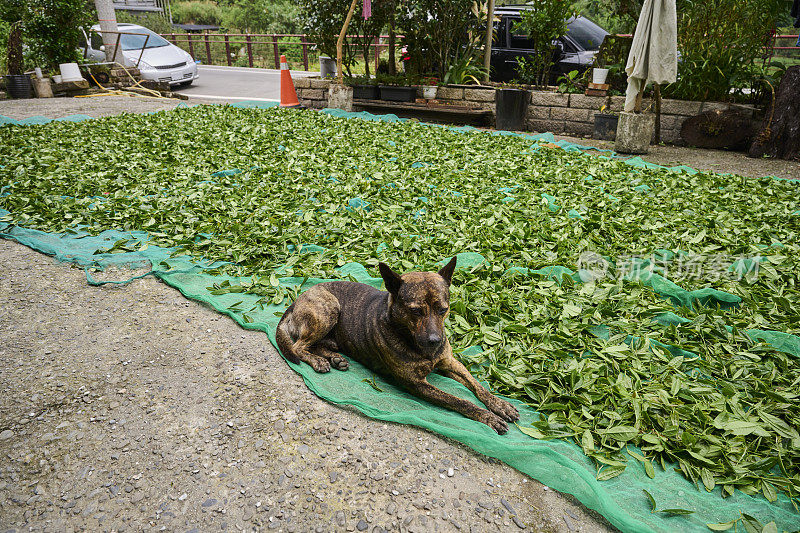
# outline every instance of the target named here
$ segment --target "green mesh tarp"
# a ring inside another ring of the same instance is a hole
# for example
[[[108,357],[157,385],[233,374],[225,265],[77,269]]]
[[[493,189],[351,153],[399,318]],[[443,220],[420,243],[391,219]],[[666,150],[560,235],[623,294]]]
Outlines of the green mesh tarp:
[[[382,420],[415,425],[454,439],[481,453],[501,460],[522,472],[557,490],[574,495],[584,505],[599,512],[618,528],[625,532],[654,531],[708,531],[706,524],[731,521],[745,512],[764,523],[775,521],[779,529],[792,531],[800,527],[800,516],[782,493],[775,503],[769,503],[762,495],[749,496],[737,490],[733,496],[722,499],[719,487],[710,493],[697,487],[672,469],[655,471],[655,479],[648,478],[642,465],[633,460],[621,475],[606,481],[596,481],[596,467],[577,445],[563,440],[539,440],[531,438],[512,425],[506,435],[500,436],[486,426],[413,397],[353,361],[348,371],[317,374],[307,365],[287,364],[300,375],[315,394],[330,402],[354,406],[367,416]],[[246,321],[241,313],[231,310],[235,302],[242,301],[241,308],[255,307],[259,296],[240,293],[212,295],[207,287],[227,281],[235,286],[247,280],[208,274],[208,269],[217,266],[187,256],[171,257],[173,250],[151,245],[137,252],[104,253],[115,241],[125,238],[147,243],[147,233],[110,231],[94,236],[83,234],[56,235],[0,223],[0,237],[12,239],[43,253],[84,266],[90,283],[99,283],[92,278],[90,268],[102,269],[110,266],[142,268],[147,270],[132,279],[152,274],[182,292],[186,297],[203,302],[236,320],[243,328],[265,331],[275,345],[276,313],[284,310],[288,302],[248,312],[251,321]],[[658,274],[646,271],[637,278],[678,305],[714,302],[735,307],[738,297],[712,289],[686,291]],[[782,333],[751,330],[750,335],[794,356],[800,356],[800,338]],[[480,403],[466,388],[452,380],[433,374],[429,379],[436,387],[476,403]],[[380,288],[381,279],[371,278],[362,264],[350,263],[341,267],[342,274]],[[580,282],[582,273],[562,267],[550,267],[537,271],[514,270],[519,274],[560,278],[565,274]],[[695,511],[692,515],[676,516],[650,512],[650,505],[642,489],[654,495],[661,508],[679,508]],[[520,425],[529,425],[540,417],[537,412],[516,400],[509,400],[520,410]],[[280,283],[290,287],[303,283],[302,290],[325,279],[280,278]],[[486,260],[477,254],[460,254],[459,268],[470,267]],[[400,120],[395,117],[377,117],[336,111],[337,116],[366,118],[376,120]],[[686,319],[668,313],[657,318],[665,324]],[[238,107],[267,107],[262,103],[240,103]],[[381,391],[364,382],[365,378],[374,379]],[[597,335],[608,335],[608,331],[598,328]],[[640,166],[640,161],[628,162]]]

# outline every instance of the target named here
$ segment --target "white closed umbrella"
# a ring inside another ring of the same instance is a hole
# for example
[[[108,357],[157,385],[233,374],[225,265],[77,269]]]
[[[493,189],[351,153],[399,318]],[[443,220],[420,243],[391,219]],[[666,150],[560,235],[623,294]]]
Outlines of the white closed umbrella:
[[[674,82],[677,74],[677,25],[676,0],[645,0],[635,31],[625,70],[628,76],[628,82],[624,112],[641,111],[641,94],[648,83],[664,84]]]

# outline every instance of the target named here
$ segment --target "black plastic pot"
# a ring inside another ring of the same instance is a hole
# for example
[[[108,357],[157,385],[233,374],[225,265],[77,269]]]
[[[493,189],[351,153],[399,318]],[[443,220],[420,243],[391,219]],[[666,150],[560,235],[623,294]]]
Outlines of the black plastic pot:
[[[526,129],[525,122],[530,96],[527,91],[519,89],[498,89],[496,96],[496,130],[519,131],[523,131]]]
[[[599,113],[595,113],[594,118],[594,124],[593,139],[615,141],[619,115],[614,115]]]
[[[395,86],[379,86],[380,95],[380,99],[389,101],[410,102],[414,102],[416,99],[417,90],[415,87]]]
[[[12,98],[23,99],[33,97],[32,93],[33,91],[30,76],[22,74],[24,75],[5,75],[6,85],[8,93]]]
[[[353,85],[353,98],[360,99],[379,99],[379,91],[377,86],[371,85]]]

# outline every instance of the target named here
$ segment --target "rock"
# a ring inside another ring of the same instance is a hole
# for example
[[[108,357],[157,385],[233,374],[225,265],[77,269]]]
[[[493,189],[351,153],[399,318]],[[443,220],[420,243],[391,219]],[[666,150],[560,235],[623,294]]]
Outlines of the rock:
[[[359,531],[365,531],[368,527],[367,523],[362,519],[360,520],[359,520],[356,526],[356,527],[358,530]]]
[[[0,434],[0,440],[7,440],[13,437],[14,433],[12,430],[8,429],[3,431]]]

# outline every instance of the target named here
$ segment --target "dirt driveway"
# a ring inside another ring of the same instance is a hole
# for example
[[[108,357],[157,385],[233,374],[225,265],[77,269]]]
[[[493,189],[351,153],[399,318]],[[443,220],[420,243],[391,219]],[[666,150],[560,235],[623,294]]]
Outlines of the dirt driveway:
[[[7,240],[0,240],[0,431],[0,531],[220,531],[224,530],[333,531],[607,531],[612,529],[602,517],[503,464],[477,454],[459,444],[412,427],[382,423],[319,400],[286,365],[263,334],[240,329],[234,322],[149,277],[121,287],[87,285],[84,272]],[[75,100],[0,102],[0,114],[20,118],[36,115],[55,117],[81,112],[92,116],[173,108],[175,101],[107,97]],[[768,160],[748,171],[761,175],[775,173]]]

